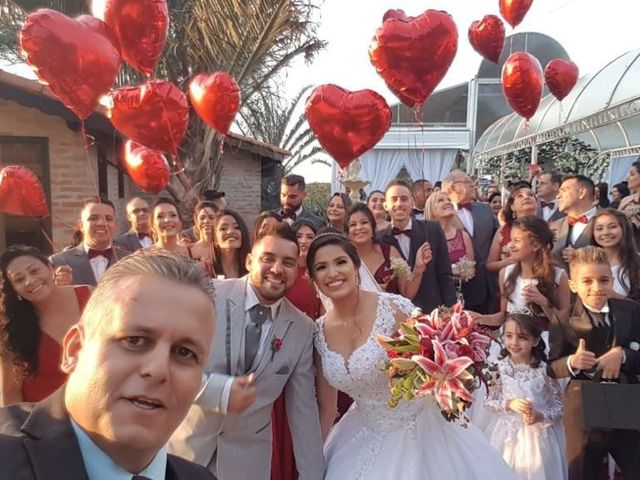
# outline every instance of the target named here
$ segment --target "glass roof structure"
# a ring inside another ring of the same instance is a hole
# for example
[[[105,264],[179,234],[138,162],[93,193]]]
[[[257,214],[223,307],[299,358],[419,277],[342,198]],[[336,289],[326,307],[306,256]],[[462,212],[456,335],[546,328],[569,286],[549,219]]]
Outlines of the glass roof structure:
[[[563,137],[575,137],[602,152],[627,152],[640,151],[640,48],[622,55],[610,62],[595,73],[581,77],[569,95],[561,103],[550,94],[543,98],[535,115],[527,122],[516,113],[500,118],[487,129],[476,143],[473,153],[474,161],[505,154],[533,145],[537,145]]]

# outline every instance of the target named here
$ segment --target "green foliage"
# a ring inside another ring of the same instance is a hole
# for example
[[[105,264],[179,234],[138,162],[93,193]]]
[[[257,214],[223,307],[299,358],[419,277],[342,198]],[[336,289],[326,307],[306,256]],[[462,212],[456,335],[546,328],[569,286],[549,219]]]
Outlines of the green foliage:
[[[311,183],[306,185],[307,195],[303,203],[304,208],[316,215],[322,218],[326,221],[326,209],[331,193],[331,183]]]

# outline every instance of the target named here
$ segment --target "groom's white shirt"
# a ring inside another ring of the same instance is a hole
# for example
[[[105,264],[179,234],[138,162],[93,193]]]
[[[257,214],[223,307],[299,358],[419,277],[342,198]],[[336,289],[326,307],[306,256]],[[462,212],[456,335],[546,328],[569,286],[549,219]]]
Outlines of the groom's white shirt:
[[[271,318],[264,322],[262,327],[259,347],[253,364],[252,369],[256,367],[256,363],[264,349],[268,340],[273,323],[273,319],[277,318],[282,299],[279,299],[273,304],[269,306],[271,313]],[[245,292],[245,306],[244,325],[245,329],[250,319],[249,312],[252,308],[260,303],[253,287],[247,277]],[[227,413],[231,387],[236,377],[230,376],[226,381],[219,403],[219,409],[221,413]],[[208,374],[203,374],[203,384],[200,395],[206,390],[210,377]]]

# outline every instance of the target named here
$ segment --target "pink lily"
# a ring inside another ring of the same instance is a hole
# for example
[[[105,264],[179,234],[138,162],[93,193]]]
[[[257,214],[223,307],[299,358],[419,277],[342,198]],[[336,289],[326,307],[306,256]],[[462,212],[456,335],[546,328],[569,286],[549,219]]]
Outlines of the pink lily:
[[[460,357],[453,359],[449,359],[441,344],[437,341],[432,341],[434,349],[434,360],[418,355],[412,356],[411,360],[421,367],[428,376],[427,380],[420,388],[418,395],[424,395],[432,392],[439,406],[449,412],[453,410],[453,395],[465,401],[472,402],[473,398],[458,377],[465,372],[467,368],[473,364],[473,360],[468,357]]]

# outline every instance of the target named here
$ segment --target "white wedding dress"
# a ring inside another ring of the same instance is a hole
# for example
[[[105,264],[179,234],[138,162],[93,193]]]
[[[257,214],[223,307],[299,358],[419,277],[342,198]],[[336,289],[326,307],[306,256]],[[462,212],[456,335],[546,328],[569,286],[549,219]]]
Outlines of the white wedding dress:
[[[347,359],[329,349],[325,340],[323,328],[323,317],[319,318],[315,346],[320,355],[324,374],[328,382],[337,389],[346,393],[354,399],[354,405],[332,429],[325,444],[326,480],[423,480],[512,480],[516,477],[479,429],[472,425],[466,428],[455,422],[446,421],[432,398],[428,397],[401,402],[394,410],[387,405],[389,398],[388,377],[375,366],[387,358],[386,353],[375,341],[375,334],[391,334],[395,326],[394,308],[409,316],[414,307],[408,300],[395,295],[380,293],[375,322],[367,341]]]

